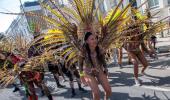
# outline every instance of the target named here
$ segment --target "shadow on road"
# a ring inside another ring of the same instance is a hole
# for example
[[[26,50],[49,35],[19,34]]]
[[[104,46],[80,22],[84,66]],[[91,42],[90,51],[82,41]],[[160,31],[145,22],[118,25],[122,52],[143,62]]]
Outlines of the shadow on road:
[[[159,86],[161,86],[170,87],[170,80],[169,82],[170,76],[164,77],[153,76],[148,74],[144,74],[148,77],[149,80],[150,78],[151,82],[143,82],[144,85]]]
[[[110,83],[112,87],[119,86],[130,86],[134,85],[133,73],[132,75],[132,73],[128,73],[120,71],[116,71],[115,73],[109,73],[109,77],[110,75],[109,79],[111,79]]]
[[[54,96],[58,97],[56,96],[67,98],[65,99],[73,98],[71,99],[76,99],[85,98],[83,97],[88,98],[92,98],[91,93],[91,91],[87,90],[87,92],[85,92],[85,93],[80,91],[76,88],[75,90],[76,94],[74,97],[71,97],[71,90],[69,87],[67,90],[61,93],[56,93],[52,95]]]
[[[154,96],[145,95],[148,93],[144,93],[142,96],[143,97],[130,97],[128,93],[123,93],[113,92],[111,98],[111,100],[161,100],[156,94],[155,92],[154,95]],[[169,100],[168,98],[167,100]]]

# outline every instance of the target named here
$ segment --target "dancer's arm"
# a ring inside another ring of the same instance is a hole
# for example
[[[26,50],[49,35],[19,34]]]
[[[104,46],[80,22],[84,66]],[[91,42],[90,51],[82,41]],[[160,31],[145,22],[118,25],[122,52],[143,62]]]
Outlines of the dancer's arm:
[[[79,54],[78,62],[79,72],[79,73],[83,73],[83,63],[84,57],[83,59],[82,55]]]

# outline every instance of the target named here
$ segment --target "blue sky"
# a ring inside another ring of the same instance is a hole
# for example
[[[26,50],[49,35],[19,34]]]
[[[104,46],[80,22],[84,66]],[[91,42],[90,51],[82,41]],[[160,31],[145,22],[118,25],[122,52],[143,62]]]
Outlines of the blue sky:
[[[1,11],[6,12],[20,12],[20,4],[19,0],[0,0],[0,11],[3,12]],[[17,16],[12,15],[8,15],[0,14],[0,32],[5,32],[11,23],[16,17]],[[22,4],[23,3],[26,1],[37,1],[35,0],[21,0]]]

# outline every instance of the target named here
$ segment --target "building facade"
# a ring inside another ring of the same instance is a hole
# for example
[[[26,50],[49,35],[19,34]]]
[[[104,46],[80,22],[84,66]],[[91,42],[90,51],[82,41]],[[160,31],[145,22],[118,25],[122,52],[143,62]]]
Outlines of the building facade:
[[[170,18],[167,16],[170,16],[170,0],[148,0],[147,3],[146,0],[135,0],[137,1],[133,3],[132,6],[137,7],[138,7],[145,2],[146,2],[145,4],[140,7],[139,9],[141,12],[142,13],[146,13],[146,10],[149,10],[150,11],[152,16],[153,16],[152,21],[155,22],[160,21],[158,20],[165,19],[162,21],[169,22],[170,22]],[[110,9],[114,9],[114,7],[118,4],[120,0],[104,0],[104,8],[106,11],[107,13]],[[168,34],[169,34],[169,30],[165,30],[167,31],[161,32],[161,34],[157,33],[160,34],[157,36],[164,37]],[[124,0],[122,5],[121,6],[122,8],[126,6],[128,4],[130,4],[128,3],[134,0]]]
[[[9,27],[6,31],[6,34],[4,34],[8,37],[10,37],[15,40],[18,36],[24,37],[24,38],[28,39],[29,36],[30,38],[30,33],[28,29],[28,26],[27,21],[25,17],[26,16],[20,15],[19,14],[15,20],[13,20],[13,21]]]
[[[116,9],[114,8],[119,4],[120,0],[104,0],[103,2],[105,13],[106,13],[112,9]],[[134,1],[132,5],[132,7],[139,7],[142,3],[142,1],[140,0],[134,0],[136,1],[132,0],[123,0],[122,4],[118,7],[121,9],[122,9],[126,7],[130,2]],[[143,12],[142,7],[141,7],[138,9],[142,12]]]
[[[34,34],[37,33],[39,33],[48,27],[46,27],[46,22],[40,18],[39,17],[31,16],[22,15],[18,15],[14,21],[13,19],[13,21],[9,27],[6,31],[6,34],[7,36],[13,38],[11,39],[16,39],[18,35],[19,36],[24,37],[26,39],[30,40],[32,39]],[[35,2],[26,2],[22,5],[20,6],[21,12],[25,13],[26,12],[31,12],[42,15],[43,13],[43,11],[38,1],[33,1]]]
[[[142,9],[143,9],[144,12],[146,9],[150,9],[148,10],[150,11],[152,16],[153,16],[152,21],[156,22],[160,20],[165,19],[162,21],[170,23],[168,22],[170,22],[170,18],[167,16],[170,16],[170,0],[148,0],[148,3],[145,4]],[[165,30],[164,32],[160,32],[162,33],[157,36],[164,37],[169,34],[169,30]],[[144,0],[141,1],[144,2]]]
[[[46,29],[47,29],[46,21],[37,16],[26,16],[26,18],[30,32],[34,35],[35,33],[39,33]],[[22,9],[21,7],[22,12],[30,12],[34,13],[38,15],[44,15],[44,14],[43,10],[38,1],[34,1],[32,2],[26,2],[24,3]]]

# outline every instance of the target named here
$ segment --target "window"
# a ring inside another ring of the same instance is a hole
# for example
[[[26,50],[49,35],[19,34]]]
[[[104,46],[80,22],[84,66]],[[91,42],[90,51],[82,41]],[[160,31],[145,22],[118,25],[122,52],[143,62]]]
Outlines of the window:
[[[170,5],[170,0],[166,0],[168,1],[168,5]]]
[[[105,11],[104,5],[100,5],[100,8],[103,14]]]
[[[134,2],[131,4],[133,5],[131,6],[136,8],[137,7],[137,3],[136,0],[135,1],[133,0],[129,0],[129,2]]]
[[[148,2],[149,8],[152,8],[160,6],[159,5],[159,0],[149,0]]]

